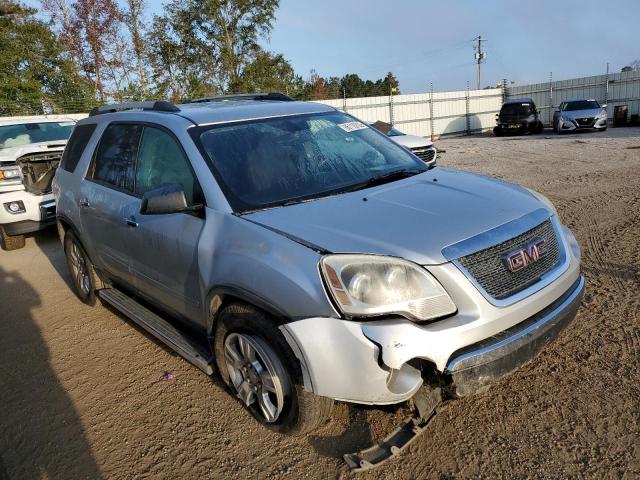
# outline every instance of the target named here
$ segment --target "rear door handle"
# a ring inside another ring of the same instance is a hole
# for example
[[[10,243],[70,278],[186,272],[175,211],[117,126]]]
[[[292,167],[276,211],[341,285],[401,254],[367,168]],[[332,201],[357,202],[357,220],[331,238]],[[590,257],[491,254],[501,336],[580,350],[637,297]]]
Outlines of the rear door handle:
[[[124,218],[126,224],[131,227],[135,228],[139,226],[138,222],[136,222],[134,217]]]
[[[88,208],[91,206],[90,202],[86,199],[81,199],[79,203],[80,207],[84,208]]]

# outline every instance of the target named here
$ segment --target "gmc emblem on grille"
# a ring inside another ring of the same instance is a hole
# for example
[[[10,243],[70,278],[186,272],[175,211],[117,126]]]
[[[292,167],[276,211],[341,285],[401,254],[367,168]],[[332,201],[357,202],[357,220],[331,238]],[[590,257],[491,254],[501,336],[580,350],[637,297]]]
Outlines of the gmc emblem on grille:
[[[545,240],[541,238],[536,238],[525,247],[521,249],[511,251],[503,257],[507,267],[510,271],[515,272],[522,269],[546,256],[548,252]]]

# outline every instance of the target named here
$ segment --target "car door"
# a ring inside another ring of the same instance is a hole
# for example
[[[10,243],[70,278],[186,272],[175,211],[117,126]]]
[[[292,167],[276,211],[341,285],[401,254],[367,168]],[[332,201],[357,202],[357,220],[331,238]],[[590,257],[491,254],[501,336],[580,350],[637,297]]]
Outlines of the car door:
[[[153,215],[140,215],[137,210],[131,214],[130,221],[136,224],[131,239],[131,266],[138,292],[159,302],[172,311],[196,322],[200,319],[202,302],[198,258],[198,243],[205,221],[201,213],[180,213]],[[139,146],[136,170],[135,193],[140,198],[148,191],[170,184],[182,184],[189,205],[204,203],[199,184],[187,157],[175,136],[160,126],[146,125]]]
[[[142,125],[111,123],[104,131],[84,180],[81,183],[79,200],[82,235],[91,253],[96,266],[104,270],[112,277],[130,285],[134,282],[130,270],[129,240],[131,228],[127,222],[128,214],[139,202],[134,193],[135,171],[135,162],[138,146],[143,129]]]

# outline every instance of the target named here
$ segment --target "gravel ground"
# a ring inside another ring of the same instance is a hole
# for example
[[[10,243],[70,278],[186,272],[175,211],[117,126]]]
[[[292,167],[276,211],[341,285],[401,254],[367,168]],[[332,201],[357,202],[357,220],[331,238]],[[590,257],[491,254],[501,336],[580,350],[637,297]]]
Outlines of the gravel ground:
[[[217,379],[211,380],[140,331],[115,312],[99,305],[92,309],[81,304],[70,291],[63,254],[53,230],[29,238],[25,250],[0,253],[0,403],[3,415],[0,433],[0,479],[165,478],[349,478],[340,454],[362,448],[389,432],[405,413],[400,409],[353,408],[339,403],[331,422],[313,436],[297,438],[276,435],[258,426],[224,390]],[[536,189],[554,201],[564,222],[572,228],[582,246],[588,293],[576,320],[544,353],[484,394],[443,405],[428,429],[404,455],[377,470],[359,475],[359,479],[480,477],[539,478],[638,478],[640,467],[640,129],[623,129],[559,137],[550,134],[512,138],[472,137],[439,141],[441,164],[503,178]],[[161,379],[167,370],[176,376],[170,383]]]

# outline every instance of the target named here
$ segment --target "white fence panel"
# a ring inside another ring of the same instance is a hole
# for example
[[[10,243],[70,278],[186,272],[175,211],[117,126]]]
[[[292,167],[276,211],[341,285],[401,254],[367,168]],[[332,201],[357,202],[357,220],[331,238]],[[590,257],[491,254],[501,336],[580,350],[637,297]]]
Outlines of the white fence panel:
[[[399,95],[329,100],[318,101],[344,110],[367,122],[383,121],[392,124],[406,133],[425,137],[432,136],[458,135],[491,129],[495,124],[495,114],[499,111],[502,101],[502,91],[500,88],[475,91],[457,91]]]

